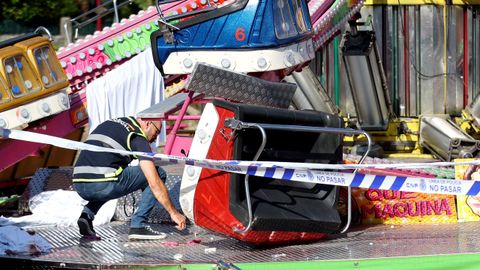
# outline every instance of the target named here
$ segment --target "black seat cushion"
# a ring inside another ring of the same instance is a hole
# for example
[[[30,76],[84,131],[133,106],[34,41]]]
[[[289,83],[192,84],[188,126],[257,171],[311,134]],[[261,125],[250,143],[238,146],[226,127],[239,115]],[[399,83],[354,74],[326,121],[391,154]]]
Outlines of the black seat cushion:
[[[320,232],[327,233],[339,231],[341,222],[337,209],[338,187],[318,184],[294,182],[251,176],[249,182],[254,220],[252,230],[263,231]],[[339,163],[342,159],[342,134],[270,130],[266,129],[267,141],[265,149],[258,160],[297,162],[328,163]],[[234,112],[236,119],[245,122],[342,128],[343,120],[338,116],[316,111],[296,111],[244,104],[232,103],[220,100],[215,100],[214,105]],[[234,143],[233,159],[240,160],[252,160],[261,143],[262,139],[260,131],[254,128],[239,131]],[[230,181],[230,211],[245,226],[248,222],[248,216],[245,192],[244,175],[231,174]]]

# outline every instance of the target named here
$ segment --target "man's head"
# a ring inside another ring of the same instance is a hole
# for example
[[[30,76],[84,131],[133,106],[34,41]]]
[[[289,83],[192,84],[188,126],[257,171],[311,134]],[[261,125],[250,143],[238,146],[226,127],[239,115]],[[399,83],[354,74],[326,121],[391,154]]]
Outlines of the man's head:
[[[162,122],[161,121],[149,120],[142,120],[138,122],[140,122],[142,129],[144,132],[146,136],[148,141],[151,143],[155,141],[157,137],[160,132],[162,126]]]

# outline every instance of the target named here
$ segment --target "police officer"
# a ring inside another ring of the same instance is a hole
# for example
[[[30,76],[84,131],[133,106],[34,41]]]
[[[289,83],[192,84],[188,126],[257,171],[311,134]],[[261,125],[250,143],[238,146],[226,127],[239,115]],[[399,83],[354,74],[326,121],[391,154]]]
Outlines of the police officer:
[[[165,233],[154,230],[146,224],[149,214],[158,201],[170,215],[171,219],[176,223],[178,229],[183,230],[186,226],[186,219],[184,215],[177,211],[170,199],[167,188],[164,183],[167,176],[166,172],[161,168],[156,166],[151,158],[105,152],[98,152],[82,150],[75,165],[73,175],[74,186],[80,197],[88,201],[83,210],[77,222],[80,230],[80,234],[86,237],[98,238],[92,224],[95,215],[103,204],[112,199],[118,198],[133,192],[139,189],[143,190],[139,206],[132,216],[129,233],[129,240],[142,239],[162,239],[166,237]],[[147,121],[132,117],[123,117],[102,122],[87,138],[86,143],[98,146],[130,151],[151,152],[150,143],[154,142],[160,131],[161,121]],[[139,158],[139,166],[128,166],[131,160]]]

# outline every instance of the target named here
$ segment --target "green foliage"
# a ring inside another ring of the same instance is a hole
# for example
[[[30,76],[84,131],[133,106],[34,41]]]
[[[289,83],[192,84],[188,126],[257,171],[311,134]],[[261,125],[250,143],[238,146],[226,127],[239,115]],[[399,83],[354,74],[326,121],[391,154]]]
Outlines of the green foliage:
[[[33,25],[43,25],[47,24],[58,23],[59,18],[65,16],[73,16],[78,15],[79,11],[75,0],[39,0],[35,1],[13,0],[3,0],[0,9],[0,19],[9,20],[22,24]]]
[[[3,34],[9,33],[10,34],[26,32],[31,32],[39,26],[45,26],[54,34],[58,34],[59,30],[59,21],[61,17],[69,17],[74,18],[92,9],[96,6],[96,0],[36,0],[32,1],[18,0],[0,0],[0,33]],[[155,4],[155,0],[134,0],[129,4],[125,5],[119,9],[119,18],[127,18],[132,14],[137,14],[140,10],[145,9]],[[87,34],[93,32],[95,27],[95,21],[79,30],[81,35]],[[104,26],[113,23],[114,14],[112,13],[101,18]],[[117,0],[117,4],[128,2],[128,0]],[[88,16],[81,20],[88,20]],[[108,0],[103,0],[100,2],[105,2]],[[108,7],[112,7],[110,4]]]
[[[120,9],[120,13],[121,17],[126,18],[131,14],[135,14],[139,12],[141,10],[145,10],[149,7],[155,5],[155,0],[134,0],[129,4],[124,6]],[[122,2],[127,0],[118,0],[118,2]]]
[[[140,9],[146,10],[144,9],[146,9],[150,6],[156,5],[155,4],[155,0],[134,0],[133,2],[140,7]]]

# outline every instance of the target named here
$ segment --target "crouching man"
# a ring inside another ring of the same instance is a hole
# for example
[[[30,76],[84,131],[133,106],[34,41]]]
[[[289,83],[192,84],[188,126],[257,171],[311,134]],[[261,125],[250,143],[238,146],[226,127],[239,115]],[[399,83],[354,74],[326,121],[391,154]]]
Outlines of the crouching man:
[[[75,189],[82,198],[88,201],[83,210],[77,222],[80,232],[84,237],[97,238],[92,222],[99,209],[109,200],[119,198],[140,189],[143,191],[138,209],[132,215],[128,240],[147,240],[162,239],[166,237],[165,233],[156,231],[147,225],[148,216],[158,201],[170,215],[171,219],[176,223],[178,229],[183,230],[186,226],[186,218],[174,207],[165,184],[167,173],[161,168],[156,166],[151,158],[105,152],[97,152],[82,150],[74,167],[73,180]],[[156,139],[160,131],[161,121],[145,121],[141,119],[132,117],[124,117],[102,122],[87,138],[86,143],[98,146],[130,151],[151,152],[150,143]],[[127,166],[135,158],[139,158],[139,166]]]

